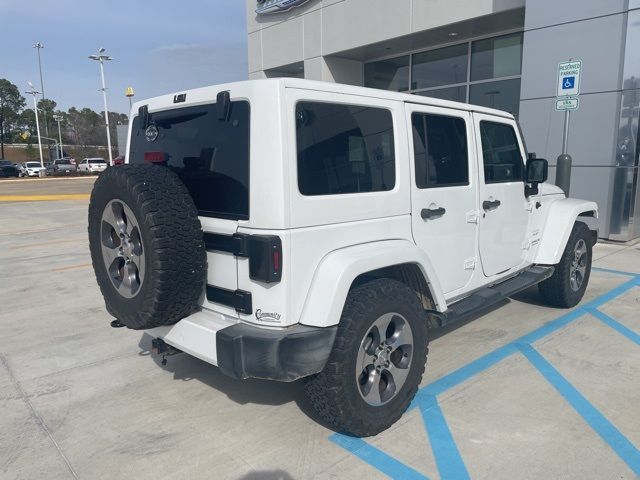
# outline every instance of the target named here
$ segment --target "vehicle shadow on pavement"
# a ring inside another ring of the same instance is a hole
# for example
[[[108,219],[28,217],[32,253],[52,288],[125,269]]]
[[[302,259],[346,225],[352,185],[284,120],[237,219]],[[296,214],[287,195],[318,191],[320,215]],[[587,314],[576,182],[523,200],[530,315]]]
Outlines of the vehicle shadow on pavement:
[[[256,471],[250,472],[238,478],[238,480],[295,480],[288,472],[280,470],[275,470],[273,471]]]
[[[254,404],[280,406],[294,401],[302,413],[318,424],[334,432],[338,431],[322,420],[316,413],[304,394],[303,380],[288,383],[255,379],[239,380],[231,378],[225,375],[216,367],[187,354],[182,353],[168,356],[166,365],[162,365],[162,356],[151,353],[151,343],[152,337],[146,333],[143,333],[138,344],[140,349],[139,356],[149,356],[158,367],[173,373],[175,380],[189,381],[196,380],[224,394],[231,400],[239,404]],[[274,471],[276,472],[253,472],[240,479],[245,480],[259,479],[289,480],[290,476],[277,477],[287,472]],[[265,476],[272,473],[273,477]]]
[[[139,342],[140,356],[149,356],[156,364],[160,368],[173,373],[175,380],[189,381],[196,380],[225,394],[231,400],[242,405],[251,403],[277,406],[292,402],[297,402],[303,396],[302,385],[301,381],[289,383],[253,379],[241,380],[234,379],[225,375],[216,367],[187,354],[181,353],[166,357],[166,364],[162,365],[163,356],[151,353],[151,335],[143,333]]]
[[[549,308],[549,304],[545,302],[539,292],[537,284],[533,286],[514,295],[511,298],[516,301],[530,305],[536,306],[540,306]]]

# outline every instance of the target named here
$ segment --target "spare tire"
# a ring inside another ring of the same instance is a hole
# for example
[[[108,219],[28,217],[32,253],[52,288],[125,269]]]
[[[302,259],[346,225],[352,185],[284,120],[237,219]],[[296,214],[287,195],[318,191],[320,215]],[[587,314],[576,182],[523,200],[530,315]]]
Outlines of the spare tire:
[[[163,166],[148,164],[109,167],[96,180],[91,194],[88,219],[88,231],[93,268],[108,312],[130,329],[143,329],[172,324],[189,315],[195,308],[203,292],[206,273],[206,254],[201,226],[195,205],[187,189],[175,173]]]

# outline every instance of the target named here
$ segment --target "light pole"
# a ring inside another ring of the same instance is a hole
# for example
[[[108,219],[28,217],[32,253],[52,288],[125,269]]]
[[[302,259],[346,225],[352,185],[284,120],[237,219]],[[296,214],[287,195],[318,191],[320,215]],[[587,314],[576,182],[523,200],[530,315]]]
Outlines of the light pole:
[[[102,85],[103,98],[104,102],[105,118],[107,138],[108,147],[109,165],[113,167],[113,162],[111,146],[111,141],[109,123],[106,89],[104,73],[104,61],[109,61],[113,58],[105,54],[105,49],[100,47],[98,55],[91,55],[87,58],[94,60],[99,61]]]
[[[53,117],[55,121],[56,121],[58,126],[59,140],[59,145],[60,153],[58,158],[63,158],[63,149],[62,144],[61,129],[61,125],[60,125],[64,118],[60,115],[54,115]]]
[[[36,124],[38,137],[40,160],[41,166],[44,167],[44,162],[43,158],[42,145],[40,131],[38,111],[37,104],[37,100],[36,98],[39,93],[35,88],[31,82],[28,82],[30,90],[24,93],[30,94],[33,96],[35,116],[36,120]]]
[[[44,87],[42,70],[41,63],[41,59],[40,50],[45,46],[40,42],[36,42],[32,47],[37,49],[38,62],[40,78],[41,82],[41,90],[42,100],[45,100],[45,94]],[[45,127],[45,132],[47,136],[49,135],[48,126],[46,116],[46,112],[44,109],[43,111]]]
[[[134,92],[133,87],[127,87],[126,89],[125,96],[128,97],[130,106],[130,111],[132,107],[132,97],[134,96]]]

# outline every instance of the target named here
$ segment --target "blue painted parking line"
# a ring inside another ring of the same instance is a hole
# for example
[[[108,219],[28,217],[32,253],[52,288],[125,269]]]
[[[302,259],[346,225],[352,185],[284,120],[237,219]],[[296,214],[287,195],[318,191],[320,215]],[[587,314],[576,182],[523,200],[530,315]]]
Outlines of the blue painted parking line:
[[[334,434],[330,438],[331,441],[347,450],[365,462],[374,467],[391,478],[396,479],[419,480],[430,480],[426,476],[420,473],[373,446],[361,439],[338,434]]]
[[[640,275],[632,273],[608,269],[594,268],[592,270],[624,276],[633,277],[608,292],[563,315],[539,328],[489,353],[420,389],[409,409],[418,408],[421,413],[441,479],[463,479],[470,478],[451,432],[437,401],[437,396],[481,373],[514,354],[521,352],[523,347],[529,347],[534,354],[527,352],[537,363],[560,386],[568,392],[576,391],[577,395],[569,395],[573,400],[582,398],[584,402],[577,400],[577,405],[581,408],[579,412],[597,433],[608,436],[605,440],[637,474],[640,474],[640,457],[636,448],[599,412],[585,400],[562,376],[549,364],[550,370],[535,356],[536,354],[546,362],[533,348],[531,344],[568,325],[585,315],[597,311],[597,308],[640,285]],[[426,478],[425,476],[385,453],[363,440],[336,433],[330,436],[331,441],[351,452],[359,458],[393,479],[418,478]]]
[[[523,354],[531,363],[591,427],[637,475],[640,475],[640,451],[575,388],[546,360],[530,345],[522,344],[517,346]]]
[[[431,395],[421,395],[420,404],[423,420],[430,442],[438,470],[442,479],[448,479],[467,480],[470,478],[465,465],[442,412],[435,397]]]
[[[612,269],[605,268],[599,267],[592,267],[592,271],[596,271],[605,273],[609,273],[617,275],[629,276],[634,277],[640,277],[640,274],[636,273],[629,272]]]
[[[594,309],[589,312],[592,314],[608,326],[629,339],[636,344],[640,346],[640,335],[612,318],[606,314],[596,309]]]

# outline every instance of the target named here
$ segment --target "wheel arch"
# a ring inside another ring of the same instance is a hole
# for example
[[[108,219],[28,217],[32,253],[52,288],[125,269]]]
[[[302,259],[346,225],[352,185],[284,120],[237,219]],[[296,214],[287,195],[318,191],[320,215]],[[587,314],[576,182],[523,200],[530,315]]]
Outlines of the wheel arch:
[[[534,263],[548,265],[555,265],[560,261],[575,222],[587,217],[598,218],[598,205],[594,202],[568,198],[552,202],[544,227],[540,244],[537,251]]]
[[[388,240],[349,247],[332,252],[325,256],[317,268],[303,307],[300,323],[304,325],[324,327],[335,325],[339,323],[348,293],[353,287],[377,278],[390,278],[400,281],[416,292],[425,308],[443,311],[447,308],[445,299],[433,266],[426,253],[408,240]]]

